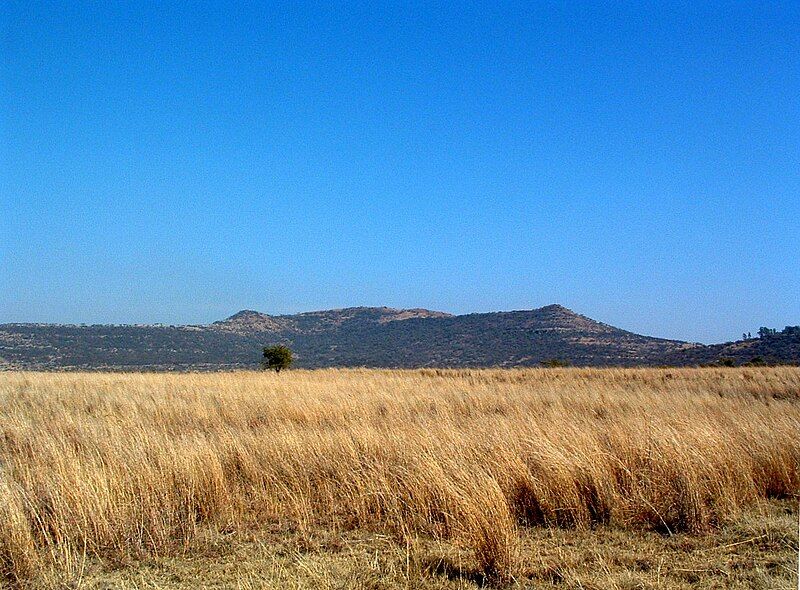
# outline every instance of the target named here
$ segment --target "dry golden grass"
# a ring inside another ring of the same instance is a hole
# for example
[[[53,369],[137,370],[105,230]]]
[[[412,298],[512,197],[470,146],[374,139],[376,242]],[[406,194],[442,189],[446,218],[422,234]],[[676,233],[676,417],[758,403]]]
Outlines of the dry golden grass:
[[[371,531],[388,534],[400,548],[414,539],[441,540],[470,551],[478,572],[492,582],[517,578],[527,530],[546,529],[657,530],[664,534],[699,533],[722,525],[771,498],[796,498],[800,490],[800,370],[789,368],[744,369],[392,371],[362,370],[295,371],[278,375],[261,373],[176,374],[0,373],[0,572],[8,583],[27,581],[49,568],[79,568],[88,556],[123,562],[184,552],[206,532],[231,533],[289,526],[294,530]]]

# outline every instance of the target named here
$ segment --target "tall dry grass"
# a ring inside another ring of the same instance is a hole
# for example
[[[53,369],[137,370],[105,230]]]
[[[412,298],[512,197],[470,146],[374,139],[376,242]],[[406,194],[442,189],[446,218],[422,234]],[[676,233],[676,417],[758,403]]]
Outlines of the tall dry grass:
[[[188,547],[201,527],[229,530],[279,524],[296,526],[375,527],[405,539],[427,534],[470,546],[485,574],[501,578],[513,573],[519,526],[591,527],[599,524],[660,530],[666,533],[702,531],[766,498],[792,496],[800,493],[800,369],[753,369],[392,371],[362,370],[295,371],[278,375],[263,373],[177,374],[0,373],[0,571],[7,580],[25,580],[38,569],[77,554],[127,558]]]

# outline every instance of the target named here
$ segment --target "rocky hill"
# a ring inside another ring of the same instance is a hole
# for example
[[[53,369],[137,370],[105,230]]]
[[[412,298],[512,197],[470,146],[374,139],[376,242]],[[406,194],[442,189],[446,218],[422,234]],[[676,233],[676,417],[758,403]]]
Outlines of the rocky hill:
[[[276,333],[315,334],[336,330],[342,326],[371,325],[418,318],[435,318],[452,317],[450,314],[422,309],[405,309],[401,310],[385,307],[376,308],[362,307],[309,312],[291,315],[273,316],[250,310],[243,310],[224,320],[210,324],[212,329],[246,335],[267,332]]]
[[[557,304],[533,310],[455,315],[429,310],[361,307],[274,316],[248,310],[241,311],[224,320],[201,326],[8,324],[0,325],[0,368],[45,369],[204,370],[258,367],[261,346],[277,343],[287,344],[296,352],[296,365],[303,368],[356,366],[377,367],[433,367],[536,366],[552,358],[580,366],[626,366],[687,365],[713,362],[721,356],[734,356],[744,362],[755,356],[765,356],[760,341],[708,346],[639,335],[587,318]],[[770,360],[797,362],[800,356],[797,344],[773,345]]]

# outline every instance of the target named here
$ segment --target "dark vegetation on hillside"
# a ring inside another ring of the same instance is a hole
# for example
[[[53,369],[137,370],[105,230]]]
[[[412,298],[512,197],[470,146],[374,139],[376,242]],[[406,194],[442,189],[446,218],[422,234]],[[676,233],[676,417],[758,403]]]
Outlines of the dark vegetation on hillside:
[[[575,366],[638,366],[719,364],[721,360],[737,366],[759,358],[766,364],[794,364],[800,360],[800,329],[790,327],[781,332],[766,330],[757,338],[709,346],[642,336],[589,319],[556,304],[534,310],[473,314],[459,316],[419,309],[353,308],[274,317],[252,311],[242,311],[225,320],[206,326],[173,326],[0,324],[0,368],[58,369],[189,370],[210,370],[234,368],[258,368],[264,345],[287,344],[296,355],[295,366],[306,368],[349,366],[382,367],[478,367],[551,366],[567,364]]]
[[[759,331],[759,337],[720,344],[689,348],[678,352],[669,353],[664,356],[664,364],[673,365],[707,365],[736,366],[749,365],[754,366],[792,364],[800,364],[800,326],[787,326],[781,331],[762,327]]]

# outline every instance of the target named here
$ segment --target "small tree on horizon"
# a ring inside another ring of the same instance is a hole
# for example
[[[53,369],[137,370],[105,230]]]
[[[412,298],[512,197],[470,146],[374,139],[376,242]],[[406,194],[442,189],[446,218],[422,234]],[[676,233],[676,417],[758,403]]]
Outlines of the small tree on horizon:
[[[291,365],[293,361],[293,355],[291,350],[285,345],[275,345],[263,347],[263,356],[262,367],[266,370],[274,370],[277,374],[283,369],[288,369]]]
[[[777,330],[773,328],[764,327],[760,327],[758,331],[758,334],[759,338],[766,338],[773,335],[777,334]]]

